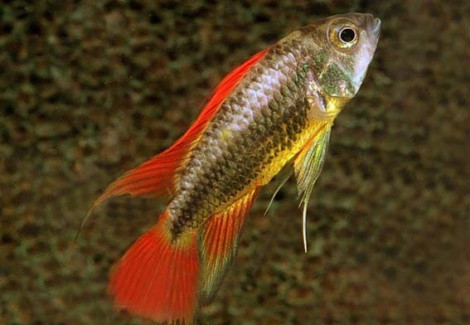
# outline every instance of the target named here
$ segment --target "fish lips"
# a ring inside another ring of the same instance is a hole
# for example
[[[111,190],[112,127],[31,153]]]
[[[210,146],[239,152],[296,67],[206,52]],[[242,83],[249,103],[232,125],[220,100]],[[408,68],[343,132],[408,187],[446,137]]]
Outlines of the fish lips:
[[[377,45],[380,34],[381,26],[381,20],[378,18],[374,18],[371,14],[371,20],[369,24],[368,22],[368,33],[370,38],[371,36],[371,39],[375,40],[375,45],[376,43]]]

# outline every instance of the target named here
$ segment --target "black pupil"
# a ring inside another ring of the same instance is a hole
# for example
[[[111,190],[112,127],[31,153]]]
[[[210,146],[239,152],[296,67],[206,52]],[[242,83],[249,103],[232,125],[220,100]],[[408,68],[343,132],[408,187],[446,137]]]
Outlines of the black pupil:
[[[340,33],[340,39],[344,42],[348,43],[354,40],[355,36],[355,31],[349,28],[344,28]]]

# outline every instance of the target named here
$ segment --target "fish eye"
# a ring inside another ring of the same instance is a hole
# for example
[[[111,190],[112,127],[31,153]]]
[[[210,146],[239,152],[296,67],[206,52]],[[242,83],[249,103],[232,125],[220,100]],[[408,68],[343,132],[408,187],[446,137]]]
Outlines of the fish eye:
[[[355,39],[356,35],[355,31],[352,28],[346,27],[342,29],[341,29],[339,33],[339,38],[342,42],[347,43],[353,42]]]
[[[331,43],[336,47],[342,49],[346,49],[351,48],[358,42],[359,36],[358,28],[354,24],[354,23],[348,20],[342,20],[335,22],[330,26],[329,31],[329,38]]]

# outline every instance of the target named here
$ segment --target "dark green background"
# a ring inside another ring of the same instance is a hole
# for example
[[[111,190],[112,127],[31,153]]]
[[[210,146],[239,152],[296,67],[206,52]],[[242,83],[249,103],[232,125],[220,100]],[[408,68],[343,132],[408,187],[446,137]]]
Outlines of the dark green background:
[[[120,174],[169,146],[191,124],[208,94],[221,78],[245,59],[299,27],[321,17],[352,11],[372,12],[383,20],[383,30],[378,49],[360,93],[337,118],[325,167],[314,192],[309,209],[308,233],[310,252],[303,254],[301,235],[301,219],[293,180],[281,193],[267,216],[263,215],[274,186],[267,187],[252,209],[236,260],[213,303],[203,309],[199,324],[466,324],[470,323],[469,206],[469,73],[469,1],[264,1],[189,2],[149,1],[147,6],[137,1],[1,1],[0,14],[0,324],[145,324],[114,311],[106,292],[108,270],[129,245],[155,221],[165,201],[119,198],[97,211],[74,247],[72,239],[88,208],[103,188]]]

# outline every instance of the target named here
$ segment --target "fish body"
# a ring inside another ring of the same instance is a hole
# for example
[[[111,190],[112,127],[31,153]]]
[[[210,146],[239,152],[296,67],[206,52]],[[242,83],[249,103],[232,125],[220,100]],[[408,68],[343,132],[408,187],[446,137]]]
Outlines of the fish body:
[[[297,63],[296,56],[280,47],[268,52],[249,73],[222,105],[218,113],[210,123],[193,150],[179,183],[178,194],[168,206],[174,220],[173,227],[175,234],[190,228],[196,228],[206,220],[207,216],[223,209],[253,189],[267,184],[280,170],[327,121],[308,120],[309,110],[317,110],[319,107],[309,107],[307,95],[312,73]]]
[[[138,239],[115,267],[110,279],[110,292],[118,306],[128,310],[134,314],[160,322],[191,324],[198,306],[208,302],[214,294],[235,254],[239,235],[250,207],[259,189],[268,183],[287,165],[293,165],[299,188],[299,195],[305,211],[312,187],[320,172],[334,119],[344,105],[357,93],[377,45],[380,22],[371,15],[355,13],[330,17],[312,24],[292,33],[277,43],[255,55],[231,73],[220,83],[202,113],[188,131],[170,148],[127,173],[110,185],[101,197],[96,201],[95,206],[112,196],[123,194],[140,195],[158,195],[170,194],[171,200],[154,227]]]

